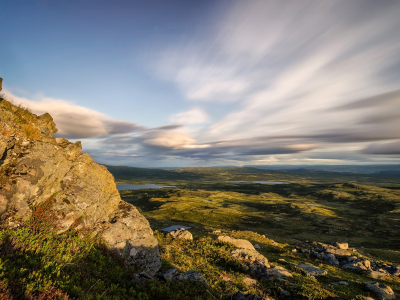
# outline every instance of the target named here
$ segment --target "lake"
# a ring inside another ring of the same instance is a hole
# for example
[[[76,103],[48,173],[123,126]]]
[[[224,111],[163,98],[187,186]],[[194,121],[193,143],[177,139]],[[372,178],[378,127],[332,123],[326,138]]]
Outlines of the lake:
[[[248,183],[265,184],[290,184],[286,182],[270,181],[227,181],[225,182],[232,183]]]
[[[136,185],[126,184],[120,184],[122,185],[117,185],[117,189],[120,190],[126,190],[143,189],[157,189],[169,187],[174,187],[176,186],[171,186],[152,184]]]

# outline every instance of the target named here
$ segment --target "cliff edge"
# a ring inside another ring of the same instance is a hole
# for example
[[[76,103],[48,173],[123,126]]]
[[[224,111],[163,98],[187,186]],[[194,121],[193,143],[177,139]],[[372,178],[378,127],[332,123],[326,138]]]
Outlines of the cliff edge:
[[[40,116],[31,113],[26,109],[15,105],[1,98],[0,103],[0,227],[20,227],[30,218],[34,206],[51,198],[53,202],[52,208],[56,216],[56,227],[58,232],[64,232],[72,227],[77,228],[89,227],[102,236],[111,249],[115,249],[125,259],[126,263],[138,265],[151,274],[155,273],[160,267],[160,258],[158,244],[148,221],[138,211],[134,206],[121,200],[113,177],[104,166],[99,165],[86,153],[82,153],[81,142],[72,143],[65,139],[52,137],[58,131],[51,116],[47,113]]]

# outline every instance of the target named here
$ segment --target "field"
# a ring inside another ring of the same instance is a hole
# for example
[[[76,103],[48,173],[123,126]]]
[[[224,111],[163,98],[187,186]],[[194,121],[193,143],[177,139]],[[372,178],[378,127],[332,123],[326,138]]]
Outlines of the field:
[[[110,167],[110,171],[114,174],[117,183],[143,184],[148,183],[175,185],[176,188],[128,190],[120,191],[122,199],[135,205],[149,220],[153,228],[158,229],[176,224],[185,225],[198,229],[207,226],[220,229],[241,230],[249,230],[278,239],[310,240],[324,242],[339,240],[348,241],[352,246],[395,250],[400,248],[400,177],[395,175],[380,175],[339,173],[307,170],[295,173],[280,171],[261,170],[254,168],[190,168],[174,170],[163,170]],[[291,184],[274,184],[233,183],[228,181],[283,181]]]

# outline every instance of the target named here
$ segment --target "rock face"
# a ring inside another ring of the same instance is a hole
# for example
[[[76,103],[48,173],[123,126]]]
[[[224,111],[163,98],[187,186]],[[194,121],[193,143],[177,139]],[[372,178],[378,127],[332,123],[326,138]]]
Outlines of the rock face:
[[[78,227],[86,227],[93,228],[95,232],[103,236],[111,248],[117,250],[125,259],[128,264],[137,264],[150,273],[156,272],[160,266],[160,260],[157,242],[147,220],[139,213],[135,207],[121,200],[112,175],[107,170],[104,166],[96,164],[88,154],[81,152],[81,142],[71,143],[65,139],[56,138],[52,137],[57,130],[51,116],[47,114],[37,116],[13,105],[5,100],[0,100],[0,227],[17,227],[30,218],[32,207],[45,201],[51,199],[53,204],[52,208],[56,215],[55,223],[58,232],[63,232],[69,229],[76,221],[80,220]]]

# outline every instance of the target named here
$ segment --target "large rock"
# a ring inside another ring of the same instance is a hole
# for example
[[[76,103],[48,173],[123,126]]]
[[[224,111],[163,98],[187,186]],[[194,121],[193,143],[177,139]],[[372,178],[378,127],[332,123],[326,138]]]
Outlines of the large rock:
[[[333,255],[337,257],[348,257],[352,255],[349,251],[342,249],[330,249],[330,248],[325,251],[325,252]]]
[[[362,260],[364,261],[360,261],[352,263],[347,264],[343,266],[342,267],[342,268],[354,271],[372,271],[371,264],[369,260]]]
[[[52,136],[57,130],[51,116],[47,113],[39,117],[26,111],[17,111],[17,108],[4,99],[0,103],[0,146],[0,227],[18,227],[30,218],[32,211],[32,207],[49,199],[53,204],[52,209],[55,213],[55,221],[56,230],[61,233],[71,228],[79,220],[78,229],[84,227],[93,229],[97,233],[102,235],[110,247],[120,253],[128,264],[137,264],[150,273],[154,273],[160,266],[160,259],[157,241],[154,236],[147,220],[139,213],[135,207],[121,200],[113,177],[104,166],[99,165],[86,153],[81,153],[81,142],[71,143],[64,139],[56,139]]]
[[[256,267],[265,268],[269,268],[270,266],[267,258],[255,250],[243,249],[236,249],[232,251],[231,252],[231,256],[236,259],[243,261],[248,265],[253,265]]]
[[[312,265],[306,264],[300,264],[296,266],[303,270],[307,273],[312,276],[322,276],[327,274],[328,273],[327,270],[321,269]]]
[[[334,242],[333,245],[339,249],[344,249],[344,250],[348,249],[348,243],[342,242],[343,243],[339,242]]]
[[[280,266],[275,266],[277,267],[271,268],[266,270],[266,277],[269,279],[280,279],[289,277],[293,277],[293,275],[288,271],[284,268]]]
[[[396,298],[394,293],[392,289],[388,286],[382,283],[376,282],[365,282],[366,287],[377,295],[378,299],[385,300],[389,300],[394,299]]]
[[[244,249],[255,250],[254,246],[248,241],[243,239],[237,239],[227,236],[221,235],[217,237],[217,240],[228,243],[232,244],[236,247],[240,249]]]
[[[179,228],[172,231],[167,235],[171,236],[174,239],[182,239],[193,240],[193,236],[190,232],[183,228]]]

